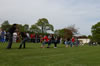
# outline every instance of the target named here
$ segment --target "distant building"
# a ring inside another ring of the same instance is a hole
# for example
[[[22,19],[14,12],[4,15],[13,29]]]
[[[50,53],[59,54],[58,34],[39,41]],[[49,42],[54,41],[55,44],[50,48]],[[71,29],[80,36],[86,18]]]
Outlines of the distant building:
[[[78,39],[80,42],[80,44],[85,44],[90,42],[90,39],[86,37],[78,37]]]
[[[80,42],[81,45],[83,45],[90,42],[90,39],[88,37],[84,36],[80,36],[82,35],[78,36],[74,36],[77,37]]]

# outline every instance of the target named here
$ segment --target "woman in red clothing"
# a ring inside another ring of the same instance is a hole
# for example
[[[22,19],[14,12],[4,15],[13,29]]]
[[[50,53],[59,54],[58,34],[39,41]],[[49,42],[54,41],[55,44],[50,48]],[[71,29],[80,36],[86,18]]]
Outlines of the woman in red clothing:
[[[47,44],[49,40],[48,36],[44,36],[43,38],[43,42],[41,46],[41,48],[44,48],[45,46],[45,44]]]
[[[71,42],[71,46],[72,48],[75,44],[75,37],[72,37],[71,41],[72,43]]]

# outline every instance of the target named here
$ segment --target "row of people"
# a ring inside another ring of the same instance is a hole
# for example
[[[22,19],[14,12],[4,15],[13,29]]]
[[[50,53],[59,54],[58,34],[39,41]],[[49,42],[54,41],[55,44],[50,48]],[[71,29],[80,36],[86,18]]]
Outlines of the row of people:
[[[54,48],[57,48],[57,44],[59,44],[61,39],[60,37],[55,37],[52,35],[50,36],[45,36],[43,37],[43,41],[41,47],[41,48],[45,48],[45,45],[48,44],[47,48],[50,48],[50,45],[53,44],[54,44]],[[78,38],[73,37],[70,39],[69,37],[68,39],[64,41],[64,44],[67,46],[65,47],[71,46],[69,47],[79,46],[80,42],[79,42]]]
[[[79,42],[78,38],[72,37],[71,39],[69,38],[63,43],[67,46],[65,47],[71,46],[69,47],[79,46],[80,42]]]
[[[10,27],[8,31],[9,35],[9,39],[7,49],[11,49],[13,40],[13,33],[18,31],[17,26],[17,24],[13,24],[11,28]],[[25,49],[25,42],[29,39],[29,35],[24,32],[20,32],[19,34],[21,35],[22,39],[22,40],[19,47],[20,49],[22,46],[22,44]]]
[[[55,37],[52,35],[48,35],[50,36],[46,36],[42,37],[41,35],[41,41],[42,43],[41,48],[44,48],[46,43],[47,44],[48,44],[47,48],[50,48],[50,46],[53,42],[55,48],[56,48],[58,43],[60,43],[61,38],[59,37]],[[10,49],[12,45],[13,39],[13,33],[18,31],[17,28],[17,24],[13,24],[12,26],[8,31],[9,35],[9,39],[7,49]],[[29,34],[25,33],[26,32],[22,32],[18,34],[21,35],[22,39],[21,43],[20,44],[19,48],[23,47],[21,46],[23,45],[25,49],[25,42],[30,39],[30,38]],[[74,45],[75,39],[73,37],[70,45]],[[71,42],[66,41],[66,45]],[[69,39],[69,41],[70,41],[70,40]]]
[[[29,34],[30,33],[26,33],[29,35],[30,38],[30,42],[35,43],[40,43],[41,41],[41,37],[43,36],[33,33]],[[13,42],[21,42],[21,39],[20,32],[14,32],[13,35]]]
[[[45,35],[42,40],[43,41],[41,47],[42,48],[44,48],[46,43],[47,44],[48,44],[47,48],[50,48],[50,46],[53,42],[54,45],[54,48],[57,48],[57,44],[60,43],[60,37],[55,37],[52,35],[48,35],[50,36]]]
[[[17,24],[13,24],[12,26],[8,31],[9,35],[9,39],[7,49],[10,49],[12,45],[13,39],[13,33],[18,31],[17,28]],[[28,33],[27,35],[25,32],[21,32],[21,33],[18,34],[21,35],[22,39],[21,43],[20,44],[19,48],[23,47],[21,46],[23,45],[25,49],[25,42],[30,38]],[[45,38],[47,42],[48,38],[47,40],[45,36],[43,39],[44,40],[43,42],[44,44]],[[49,45],[47,46],[49,46],[51,42],[49,42]],[[54,40],[53,36],[52,39],[53,40]]]
[[[48,44],[47,48],[50,48],[50,45],[53,44],[54,44],[54,48],[57,48],[57,44],[59,44],[61,39],[61,38],[57,36],[55,38],[54,35],[45,35],[45,36],[41,38],[41,44],[42,42],[41,48],[45,48],[45,45]],[[67,48],[69,45],[70,47],[79,46],[80,42],[79,42],[78,38],[72,37],[72,39],[69,39],[69,38],[64,42]],[[27,35],[25,32],[21,32],[22,39],[23,39],[21,43],[19,48],[21,48],[23,44],[24,48],[25,48],[25,42],[31,38],[28,36]]]

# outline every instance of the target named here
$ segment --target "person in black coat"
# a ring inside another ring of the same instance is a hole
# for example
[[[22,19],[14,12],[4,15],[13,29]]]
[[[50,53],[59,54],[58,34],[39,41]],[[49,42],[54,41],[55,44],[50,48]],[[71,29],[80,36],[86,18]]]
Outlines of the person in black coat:
[[[19,49],[21,49],[23,44],[23,49],[24,47],[25,49],[25,44],[28,39],[29,41],[29,38],[25,32],[21,32],[22,40],[20,44]]]
[[[13,24],[11,28],[10,27],[8,31],[9,35],[9,39],[7,49],[10,49],[12,45],[13,34],[16,30],[17,28],[17,24]]]

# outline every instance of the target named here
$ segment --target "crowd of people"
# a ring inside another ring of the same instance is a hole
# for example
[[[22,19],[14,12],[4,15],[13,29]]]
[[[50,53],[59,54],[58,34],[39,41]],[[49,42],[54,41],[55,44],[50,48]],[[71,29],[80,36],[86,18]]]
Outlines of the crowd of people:
[[[57,44],[61,43],[62,40],[61,37],[56,36],[55,38],[53,35],[51,35],[47,36],[47,35],[43,37],[43,41],[41,47],[41,48],[45,48],[45,44],[48,44],[47,48],[50,48],[50,45],[53,44],[54,44],[54,48],[57,48]],[[62,42],[64,43],[66,47],[70,47],[68,46],[73,47],[75,46],[78,47],[80,43],[78,39],[79,38],[73,37],[72,38],[64,39],[66,40]]]
[[[17,24],[13,24],[11,28],[9,28],[8,32],[3,31],[5,30],[0,30],[0,42],[3,42],[8,41],[8,44],[7,49],[10,49],[12,45],[13,42],[20,42],[19,50],[21,47],[22,49],[22,45],[24,49],[25,47],[26,40],[27,41],[34,43],[41,43],[41,48],[45,48],[45,46],[47,48],[50,48],[51,44],[54,44],[54,48],[57,48],[57,44],[62,43],[62,38],[59,36],[55,36],[52,34],[48,35],[44,35],[44,36],[33,33],[30,34],[25,32],[19,32],[17,28]],[[78,38],[72,37],[73,38],[68,38],[63,42],[67,48],[68,47],[71,46],[69,47],[79,46],[79,42]],[[48,46],[47,47],[46,46],[47,43]],[[8,40],[9,38],[9,42]]]
[[[48,44],[47,48],[50,48],[50,45],[53,44],[54,44],[54,48],[57,48],[57,44],[60,43],[60,37],[56,36],[55,38],[53,34],[51,35],[45,35],[42,39],[42,43],[41,48],[45,48],[45,44]]]
[[[30,33],[26,32],[27,36],[31,38],[30,39],[29,42],[36,43],[40,43],[41,42],[41,38],[42,36],[34,33],[28,34]],[[0,42],[8,42],[9,36],[9,32],[4,31],[6,30],[0,29]],[[12,35],[12,42],[19,43],[17,42],[21,42],[22,38],[21,40],[22,35],[21,37],[21,32],[18,31],[18,32],[15,31]]]
[[[78,47],[80,43],[78,39],[79,38],[73,37],[71,39],[69,38],[64,42],[67,48],[68,46],[73,47],[75,46]]]
[[[6,40],[6,31],[2,30],[0,30],[0,42],[5,42]]]

